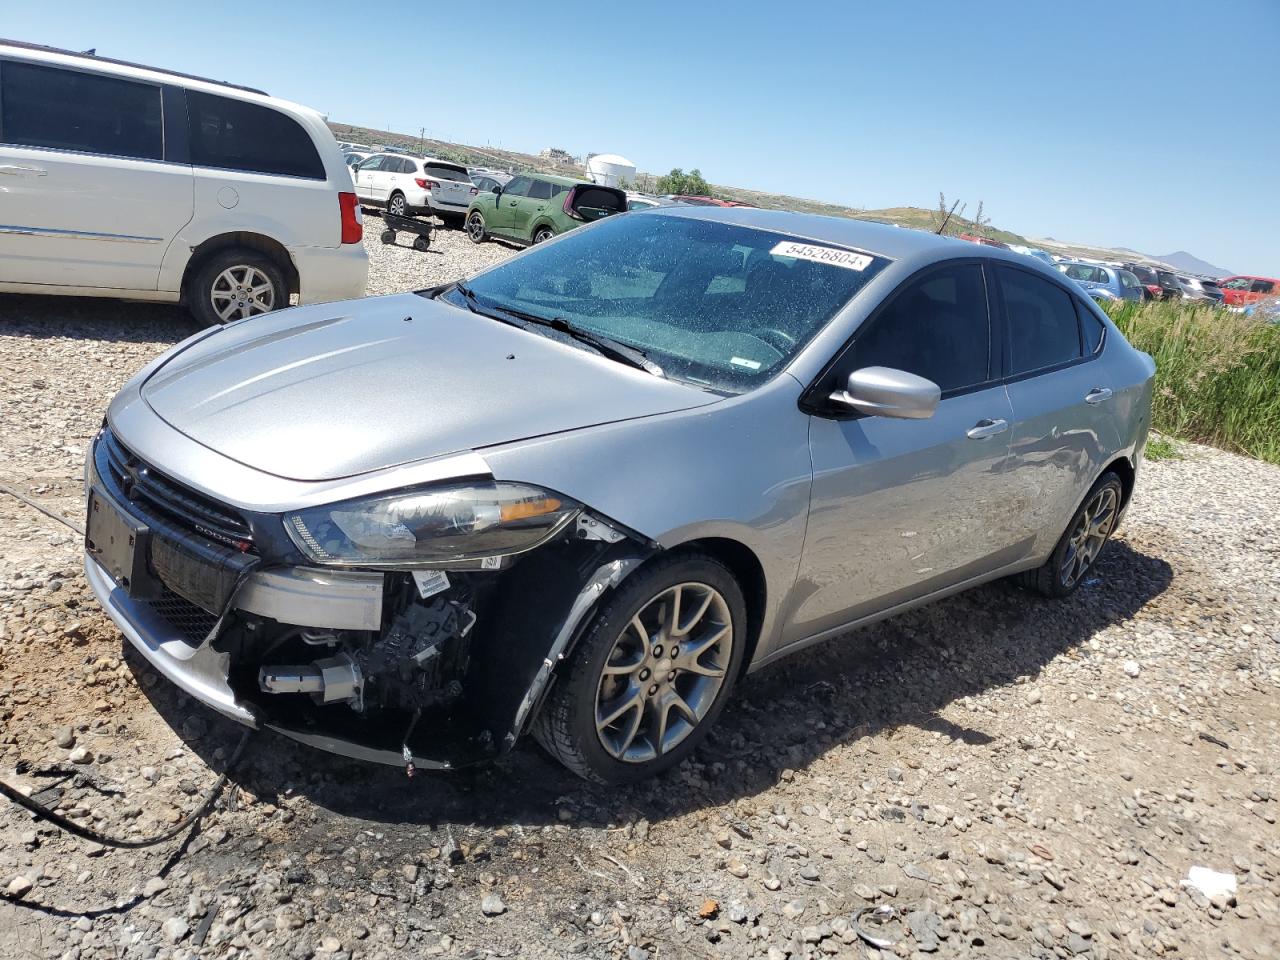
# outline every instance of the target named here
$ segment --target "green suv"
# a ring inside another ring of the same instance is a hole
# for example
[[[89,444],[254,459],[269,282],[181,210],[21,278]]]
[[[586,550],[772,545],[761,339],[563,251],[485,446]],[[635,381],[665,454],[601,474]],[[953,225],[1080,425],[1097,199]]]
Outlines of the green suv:
[[[518,175],[493,193],[480,193],[469,205],[465,223],[468,235],[474,243],[482,243],[491,236],[524,244],[540,243],[584,223],[627,210],[627,199],[623,190],[568,178],[546,175]]]

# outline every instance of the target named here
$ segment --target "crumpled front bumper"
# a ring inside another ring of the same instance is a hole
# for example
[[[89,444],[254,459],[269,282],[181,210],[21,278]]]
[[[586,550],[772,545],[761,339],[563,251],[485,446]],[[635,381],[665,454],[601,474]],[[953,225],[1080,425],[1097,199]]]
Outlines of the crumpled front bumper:
[[[108,615],[145,659],[165,678],[193,697],[234,720],[253,727],[258,726],[258,720],[251,710],[238,702],[228,683],[229,657],[206,644],[194,646],[148,603],[132,599],[91,556],[85,555],[86,577],[95,595]]]

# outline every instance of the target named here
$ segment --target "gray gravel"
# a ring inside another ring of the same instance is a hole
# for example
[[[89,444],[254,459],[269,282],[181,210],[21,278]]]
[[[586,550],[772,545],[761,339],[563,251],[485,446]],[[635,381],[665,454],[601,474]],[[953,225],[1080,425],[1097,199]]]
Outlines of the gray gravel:
[[[1280,468],[1190,445],[1184,459],[1147,465],[1126,526],[1083,591],[1064,603],[1045,602],[998,583],[816,648],[747,680],[709,743],[689,764],[651,784],[612,792],[580,783],[528,745],[492,768],[428,777],[348,762],[260,734],[221,803],[179,857],[174,843],[143,853],[96,848],[0,806],[0,957],[581,957],[642,959],[648,957],[1280,957],[1280,704]],[[51,765],[76,774],[47,795],[66,813],[116,835],[149,835],[180,819],[220,770],[240,731],[173,690],[130,651],[87,594],[79,569],[77,536],[9,498],[0,496],[0,777],[39,792],[60,780],[34,774]],[[83,449],[109,397],[130,373],[192,328],[174,308],[0,296],[0,475],[74,518],[80,510]],[[371,294],[454,280],[512,252],[440,229],[428,253],[381,245],[370,222]],[[1192,865],[1234,874],[1237,894],[1211,898],[1180,884]],[[859,914],[887,904],[895,917],[860,929],[898,942],[882,952],[859,939]]]

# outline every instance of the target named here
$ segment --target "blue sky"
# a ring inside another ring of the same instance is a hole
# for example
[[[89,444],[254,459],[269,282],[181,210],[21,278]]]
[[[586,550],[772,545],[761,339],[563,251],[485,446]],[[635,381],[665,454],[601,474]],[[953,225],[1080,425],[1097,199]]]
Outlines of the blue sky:
[[[545,146],[624,154],[648,171],[698,167],[710,181],[861,206],[934,206],[939,190],[984,208],[995,225],[1031,235],[1130,247],[1155,255],[1183,249],[1234,271],[1280,276],[1280,0],[1070,0],[937,0],[825,3],[625,3],[446,3],[286,2],[7,3],[0,30],[7,37],[75,48],[253,85],[322,110],[333,120],[535,152]]]

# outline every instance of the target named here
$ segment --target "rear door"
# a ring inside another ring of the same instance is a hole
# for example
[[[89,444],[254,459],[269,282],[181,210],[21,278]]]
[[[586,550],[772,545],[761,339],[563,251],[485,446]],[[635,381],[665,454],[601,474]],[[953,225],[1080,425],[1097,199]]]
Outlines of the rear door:
[[[155,291],[165,248],[192,216],[194,179],[184,157],[166,154],[166,129],[184,125],[179,92],[160,85],[86,71],[13,60],[0,61],[0,282]]]
[[[556,188],[548,181],[534,177],[530,183],[528,194],[512,209],[511,229],[514,234],[526,239],[529,238],[531,220],[545,210]]]
[[[1012,410],[998,371],[999,353],[994,349],[982,262],[970,260],[932,267],[910,279],[861,328],[815,393],[823,398],[855,369],[881,365],[927,377],[942,389],[942,400],[929,420],[905,420],[832,411],[813,415],[809,431],[813,473],[810,520],[801,561],[800,583],[809,584],[794,614],[789,639],[796,640],[830,630],[869,614],[991,572],[1018,559],[1025,550],[1010,527],[1008,503],[1015,479],[1007,471]]]
[[[1008,520],[1038,556],[1049,553],[1085,494],[1119,446],[1119,434],[1114,421],[1112,394],[1114,386],[1100,357],[1105,328],[1086,299],[1041,276],[1004,263],[995,267],[1003,328],[1004,363],[1013,418],[1010,454],[1014,493],[1008,504]]]

